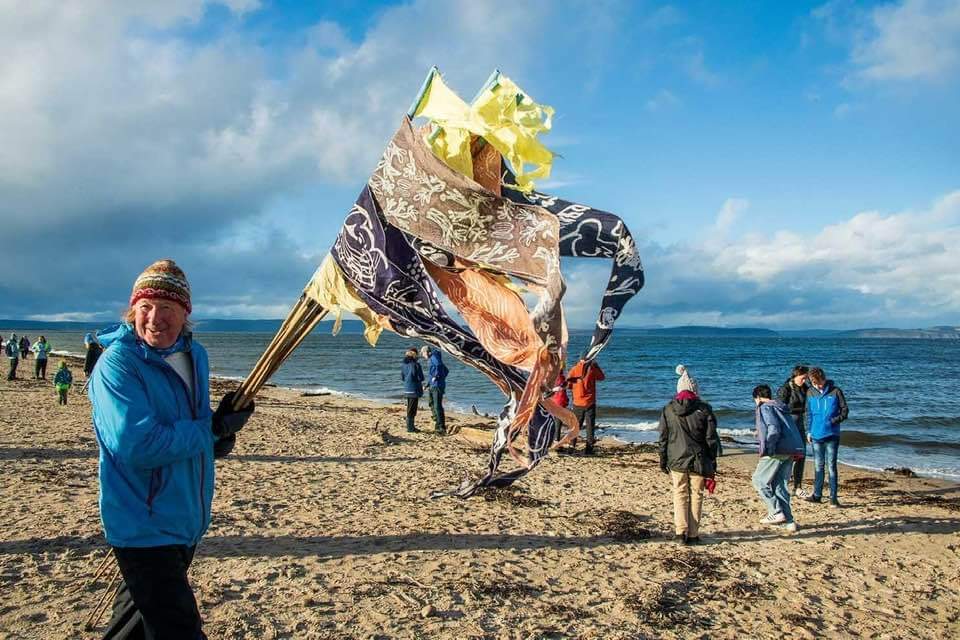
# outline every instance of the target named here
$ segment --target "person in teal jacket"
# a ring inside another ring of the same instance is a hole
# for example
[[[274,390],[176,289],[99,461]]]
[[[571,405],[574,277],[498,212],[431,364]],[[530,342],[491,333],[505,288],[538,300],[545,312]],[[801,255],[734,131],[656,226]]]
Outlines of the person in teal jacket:
[[[57,391],[58,397],[58,405],[67,405],[67,394],[73,383],[72,374],[69,370],[66,361],[62,360],[54,379],[54,385]]]
[[[94,429],[99,446],[100,511],[104,531],[123,578],[105,638],[205,638],[200,616],[187,574],[197,544],[209,526],[214,488],[214,456],[230,451],[236,436],[254,409],[232,410],[233,393],[226,395],[215,412],[210,411],[208,355],[203,347],[193,340],[186,319],[191,310],[190,291],[185,275],[173,261],[163,259],[149,266],[135,281],[123,323],[98,333],[98,342],[106,348],[88,382]]]
[[[843,393],[832,381],[827,379],[822,368],[814,368],[809,371],[811,386],[807,393],[808,439],[811,443],[814,455],[815,470],[813,494],[805,499],[809,502],[820,503],[822,498],[825,466],[829,474],[830,504],[834,507],[839,507],[838,494],[838,452],[840,436],[840,424],[848,418],[848,407]]]

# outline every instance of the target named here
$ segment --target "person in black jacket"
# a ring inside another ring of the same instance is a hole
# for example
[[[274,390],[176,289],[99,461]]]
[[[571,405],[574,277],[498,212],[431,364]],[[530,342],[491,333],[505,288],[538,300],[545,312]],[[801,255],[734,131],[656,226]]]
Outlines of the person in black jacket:
[[[806,366],[797,364],[793,369],[790,377],[780,388],[777,394],[777,399],[785,404],[799,429],[803,442],[807,443],[807,438],[805,426],[806,396],[810,386],[807,378],[809,370]],[[803,455],[794,461],[792,473],[793,483],[793,494],[800,498],[806,498],[810,494],[802,487],[805,459],[805,450]]]
[[[717,421],[710,405],[702,401],[692,390],[682,390],[663,409],[660,416],[659,433],[660,464],[662,472],[670,474],[673,488],[674,502],[675,538],[686,544],[697,544],[699,540],[699,527],[702,503],[702,492],[707,478],[712,479],[716,472],[720,441],[717,432]]]
[[[84,364],[84,372],[86,377],[89,378],[98,359],[103,351],[95,336],[91,333],[87,333],[84,338],[84,342],[86,349]]]

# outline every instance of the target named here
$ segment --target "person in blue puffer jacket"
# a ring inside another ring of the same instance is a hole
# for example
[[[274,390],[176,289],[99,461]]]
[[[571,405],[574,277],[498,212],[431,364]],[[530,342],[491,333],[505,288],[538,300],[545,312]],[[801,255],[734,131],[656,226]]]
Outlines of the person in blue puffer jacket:
[[[443,405],[443,397],[445,393],[445,383],[449,370],[442,361],[440,350],[424,345],[421,349],[421,356],[428,361],[427,385],[428,389],[428,399],[434,420],[435,432],[439,435],[446,435],[445,413]]]
[[[254,410],[252,406],[236,412],[232,408],[233,393],[225,395],[215,413],[210,410],[207,353],[192,337],[186,318],[191,310],[189,285],[181,269],[170,259],[152,263],[135,281],[123,323],[98,333],[98,342],[106,349],[92,373],[89,388],[94,430],[99,446],[100,513],[104,531],[123,577],[105,638],[127,637],[205,639],[200,615],[187,575],[197,544],[209,526],[214,488],[214,458],[230,452],[237,434]]]
[[[800,432],[786,404],[772,398],[772,389],[765,384],[754,387],[753,398],[756,405],[755,419],[759,448],[760,459],[752,479],[755,488],[767,508],[767,515],[761,519],[761,523],[780,526],[790,534],[797,531],[790,504],[791,498],[787,484],[792,472],[794,460],[803,455],[804,445]]]
[[[814,487],[812,495],[804,499],[809,502],[820,503],[822,496],[825,465],[829,469],[830,506],[839,507],[838,494],[838,469],[837,465],[840,429],[840,424],[848,418],[848,407],[843,393],[832,381],[827,379],[822,368],[813,368],[808,372],[811,387],[807,392],[807,401],[808,439],[812,444],[815,466]]]

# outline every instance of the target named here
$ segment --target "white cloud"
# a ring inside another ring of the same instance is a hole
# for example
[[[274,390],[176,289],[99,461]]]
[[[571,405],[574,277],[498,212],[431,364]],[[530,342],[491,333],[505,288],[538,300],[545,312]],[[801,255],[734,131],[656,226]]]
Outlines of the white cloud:
[[[716,230],[722,233],[727,232],[734,223],[749,207],[749,200],[741,198],[728,198],[723,204],[717,215],[715,226]]]
[[[672,92],[666,89],[660,89],[655,95],[648,99],[645,106],[647,110],[653,112],[671,109],[681,105],[680,99]]]
[[[935,80],[953,78],[960,67],[960,3],[956,0],[905,0],[899,3],[881,5],[871,12],[866,30],[858,36],[852,52],[852,59],[862,77],[872,80],[909,80],[920,79]]]

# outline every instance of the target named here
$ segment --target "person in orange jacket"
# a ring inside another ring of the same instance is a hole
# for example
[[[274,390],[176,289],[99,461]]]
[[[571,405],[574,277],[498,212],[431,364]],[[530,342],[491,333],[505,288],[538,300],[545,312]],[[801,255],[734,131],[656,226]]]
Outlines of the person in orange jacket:
[[[572,389],[573,403],[573,411],[576,416],[581,430],[585,430],[585,455],[592,455],[594,450],[596,415],[596,383],[605,379],[605,375],[597,362],[580,360],[567,374],[567,386]]]

